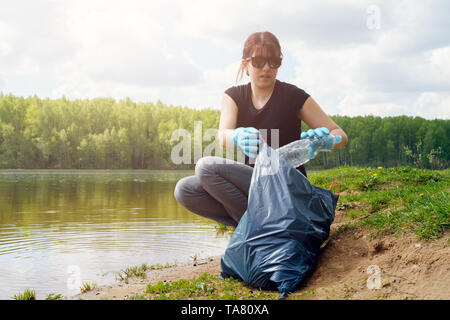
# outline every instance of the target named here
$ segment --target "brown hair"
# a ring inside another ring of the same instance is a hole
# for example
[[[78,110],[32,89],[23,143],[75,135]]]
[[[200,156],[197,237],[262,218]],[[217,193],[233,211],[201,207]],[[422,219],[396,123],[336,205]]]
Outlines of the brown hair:
[[[269,54],[267,55],[271,56],[278,56],[282,57],[281,49],[279,41],[275,35],[270,32],[267,31],[263,32],[256,32],[250,35],[245,42],[243,52],[242,59],[245,59],[251,56],[255,51],[257,55]],[[242,79],[244,70],[242,63],[241,62],[236,79],[236,83],[237,82]]]

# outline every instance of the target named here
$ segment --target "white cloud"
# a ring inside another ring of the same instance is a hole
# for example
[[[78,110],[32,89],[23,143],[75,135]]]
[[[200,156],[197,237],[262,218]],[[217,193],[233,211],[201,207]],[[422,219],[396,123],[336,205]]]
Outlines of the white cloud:
[[[448,45],[449,41],[448,27],[447,27],[450,9],[450,3],[447,1],[436,0],[424,1],[403,1],[395,1],[383,2],[382,9],[384,20],[380,35],[378,39],[378,44],[386,54],[398,56],[407,56],[418,52],[430,50]]]
[[[4,22],[0,21],[0,56],[4,57],[10,55],[12,51],[12,40],[14,37],[14,32],[12,27],[8,24]]]
[[[1,4],[0,21],[0,75],[3,84],[0,89],[26,93],[30,88],[20,83],[31,83],[26,79],[56,79],[57,83],[40,88],[37,80],[36,89],[38,95],[56,97],[64,95],[70,98],[108,96],[120,99],[128,96],[138,101],[155,101],[159,99],[166,103],[200,108],[205,106],[219,108],[221,96],[226,89],[234,84],[244,41],[251,32],[269,30],[279,38],[286,58],[279,72],[281,80],[293,83],[309,92],[328,113],[353,115],[374,114],[382,116],[403,114],[427,117],[448,117],[450,89],[450,33],[446,25],[450,17],[450,4],[445,1],[396,1],[370,0],[322,1],[259,1],[251,5],[241,1],[183,1],[179,0],[157,1],[68,1],[43,0],[39,1],[17,1]],[[380,18],[379,29],[368,28],[368,19],[372,18],[369,8],[379,8]]]
[[[334,48],[338,46],[370,40],[373,35],[366,30],[366,9],[370,1],[342,1],[338,4],[334,1],[322,1],[318,3],[314,1],[290,1],[280,0],[275,4],[271,1],[259,1],[251,6],[246,2],[237,0],[219,1],[211,1],[205,0],[190,2],[178,0],[177,5],[180,11],[180,19],[175,25],[176,31],[191,37],[197,37],[206,39],[229,50],[241,52],[243,44],[247,36],[253,32],[268,30],[278,35],[281,41],[307,42],[312,46]]]
[[[0,69],[5,73],[12,75],[32,76],[37,75],[46,70],[51,70],[58,63],[67,59],[71,56],[72,49],[69,41],[65,35],[63,25],[64,15],[62,11],[62,3],[55,1],[19,1],[0,4],[2,9],[0,12],[0,42],[6,43],[7,50],[0,50]]]
[[[188,97],[186,101],[186,105],[194,105],[200,108],[206,107],[219,108],[221,99],[225,90],[232,86],[246,83],[248,79],[244,78],[239,82],[237,84],[235,81],[240,62],[239,60],[231,63],[223,68],[217,68],[205,70],[203,73],[204,82],[196,86],[182,89],[184,96]]]
[[[436,49],[431,51],[429,58],[430,67],[433,68],[436,74],[441,76],[440,80],[450,80],[450,45],[445,47]]]
[[[435,118],[446,119],[450,119],[450,94],[443,95],[435,92],[425,92],[420,95],[416,101],[413,106],[413,110],[414,114],[419,114],[426,118],[432,119]]]
[[[435,21],[431,19],[434,13],[432,9],[440,8],[440,3],[434,2],[428,8],[426,3],[396,2],[388,5],[380,4],[380,11],[384,17],[379,30],[365,30],[374,35],[370,40],[346,46],[339,46],[331,50],[322,50],[306,42],[302,43],[294,41],[290,44],[296,58],[300,63],[296,68],[296,78],[292,81],[311,94],[329,114],[359,115],[370,114],[382,116],[403,114],[431,118],[435,115],[448,118],[448,110],[450,105],[445,97],[450,94],[450,56],[448,32],[443,28],[438,34],[428,32],[439,29],[442,20]],[[443,47],[442,34],[447,33],[447,46]],[[440,103],[435,103],[426,92],[433,92],[434,100],[438,99]],[[434,104],[425,108],[426,103]],[[444,13],[436,14],[441,17]]]
[[[125,3],[114,6],[106,6],[106,2],[99,2],[93,7],[89,4],[89,10],[76,4],[68,9],[69,13],[68,30],[70,38],[76,43],[77,49],[76,58],[82,72],[94,80],[116,83],[133,84],[141,86],[190,85],[200,80],[199,69],[185,53],[176,51],[168,46],[166,39],[168,29],[154,19],[157,8],[152,6],[141,8],[141,6],[131,7]]]
[[[350,90],[345,93],[345,97],[340,101],[337,107],[340,115],[354,116],[361,115],[367,115],[384,116],[388,115],[392,116],[396,116],[408,114],[411,115],[408,107],[408,103],[405,103],[401,97],[395,97],[394,101],[391,95],[381,95],[378,93],[370,92],[359,90]]]

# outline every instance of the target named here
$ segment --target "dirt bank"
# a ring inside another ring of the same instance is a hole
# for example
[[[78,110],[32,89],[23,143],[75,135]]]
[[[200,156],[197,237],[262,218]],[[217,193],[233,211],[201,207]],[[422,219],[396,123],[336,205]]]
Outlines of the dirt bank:
[[[327,298],[334,299],[450,299],[450,253],[449,234],[435,241],[429,241],[419,240],[416,235],[405,235],[401,237],[388,236],[371,239],[367,236],[367,232],[361,230],[353,234],[345,234],[337,237],[329,242],[319,259],[318,267],[308,280],[303,290],[317,289],[314,298],[323,299]],[[368,289],[368,278],[375,275],[373,271],[378,267],[380,271],[381,289]],[[370,265],[376,266],[367,270]]]

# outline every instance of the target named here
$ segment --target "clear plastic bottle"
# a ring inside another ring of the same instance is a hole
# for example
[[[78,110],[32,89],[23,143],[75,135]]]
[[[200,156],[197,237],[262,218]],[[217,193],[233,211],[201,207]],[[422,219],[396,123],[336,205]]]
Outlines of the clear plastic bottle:
[[[334,135],[328,135],[321,138],[315,136],[311,139],[309,138],[297,140],[292,142],[277,149],[279,153],[291,166],[296,167],[306,163],[315,157],[319,151],[331,151],[334,144],[336,140]],[[315,152],[311,159],[308,150],[312,143],[318,144],[318,147]],[[331,141],[329,140],[331,137]]]

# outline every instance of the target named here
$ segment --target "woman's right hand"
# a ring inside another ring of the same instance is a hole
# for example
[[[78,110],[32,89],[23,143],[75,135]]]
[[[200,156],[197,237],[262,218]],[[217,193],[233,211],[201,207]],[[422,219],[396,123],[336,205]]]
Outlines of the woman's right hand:
[[[234,145],[239,147],[243,152],[246,155],[251,158],[255,158],[257,154],[260,141],[259,137],[260,131],[253,127],[240,127],[233,130],[230,135],[230,139]]]

